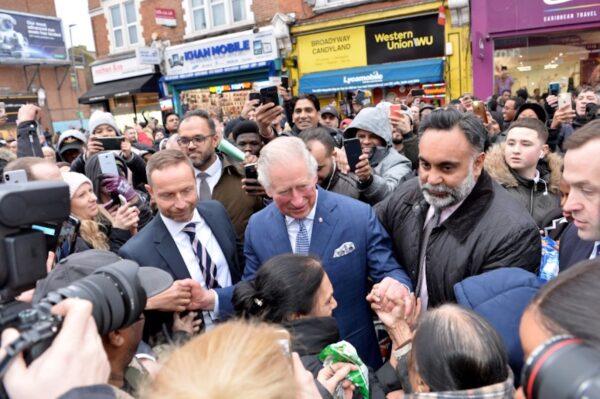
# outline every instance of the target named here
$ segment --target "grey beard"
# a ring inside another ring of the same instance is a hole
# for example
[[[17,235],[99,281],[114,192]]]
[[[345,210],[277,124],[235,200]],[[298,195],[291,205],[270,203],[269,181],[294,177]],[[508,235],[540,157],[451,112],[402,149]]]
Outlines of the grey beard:
[[[419,181],[422,193],[427,203],[437,209],[444,209],[454,205],[464,200],[471,192],[476,184],[476,181],[471,168],[468,175],[458,187],[451,188],[444,184],[434,185],[428,184],[430,183],[423,184]],[[437,193],[442,193],[447,194],[441,198],[430,194],[429,191],[434,191]]]

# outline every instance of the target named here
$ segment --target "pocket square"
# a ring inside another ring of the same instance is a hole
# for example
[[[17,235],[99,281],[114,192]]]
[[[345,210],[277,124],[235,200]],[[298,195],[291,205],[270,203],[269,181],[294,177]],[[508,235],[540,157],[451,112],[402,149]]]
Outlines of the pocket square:
[[[337,248],[334,252],[333,258],[336,258],[344,256],[349,254],[355,250],[355,246],[353,242],[346,242],[341,245],[341,246]]]

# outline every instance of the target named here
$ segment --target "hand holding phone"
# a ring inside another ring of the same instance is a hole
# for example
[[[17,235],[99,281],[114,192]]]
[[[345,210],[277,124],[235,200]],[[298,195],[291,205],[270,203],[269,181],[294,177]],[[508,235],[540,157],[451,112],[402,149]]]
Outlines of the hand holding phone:
[[[572,98],[570,93],[560,93],[558,96],[558,108],[562,110],[563,109],[572,109]]]
[[[280,103],[277,86],[270,86],[268,87],[262,88],[260,91],[260,96],[261,104],[263,104],[272,103],[276,105],[280,105]]]
[[[109,151],[114,151],[112,150],[120,151],[121,149],[121,143],[123,142],[124,138],[125,137],[120,136],[116,137],[93,137],[93,140],[101,143],[104,150]]]
[[[362,150],[359,138],[352,138],[344,140],[344,147],[350,171],[354,172],[356,170],[356,166],[359,161],[359,158],[362,154]]]
[[[56,257],[56,262],[57,262],[73,253],[75,249],[75,246],[79,231],[80,223],[79,219],[73,216],[69,216],[69,219],[63,223],[59,234],[55,251]]]

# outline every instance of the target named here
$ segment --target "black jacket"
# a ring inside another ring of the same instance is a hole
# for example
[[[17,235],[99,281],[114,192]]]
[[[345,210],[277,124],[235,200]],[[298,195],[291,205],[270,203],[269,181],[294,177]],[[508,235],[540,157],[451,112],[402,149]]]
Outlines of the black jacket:
[[[448,301],[455,301],[453,286],[468,277],[501,267],[520,267],[530,271],[536,271],[540,264],[541,252],[541,240],[536,224],[526,210],[499,185],[493,181],[484,170],[472,191],[458,209],[446,220],[433,230],[426,250],[427,284],[430,308]],[[419,277],[419,250],[424,223],[429,206],[423,196],[419,186],[418,177],[406,182],[384,201],[376,206],[376,211],[381,222],[393,239],[393,248],[396,258],[412,279],[413,284],[417,284]]]
[[[144,186],[147,182],[145,166],[146,166],[143,158],[133,152],[131,160],[125,160],[127,167],[132,173],[132,183],[135,189],[145,190]],[[80,173],[85,175],[85,169],[87,158],[85,154],[81,154],[72,162],[71,167],[71,171]]]
[[[332,317],[322,317],[318,318],[303,318],[284,323],[284,327],[289,331],[292,337],[292,351],[297,352],[305,368],[316,378],[319,372],[323,367],[322,363],[318,358],[319,353],[327,346],[340,341],[339,332],[336,320]],[[388,372],[392,369],[388,362],[379,369],[384,372],[375,372],[369,368],[369,385],[370,397],[373,399],[384,399],[389,390],[385,389],[385,387],[395,386],[399,389],[395,374]],[[327,399],[332,397],[324,388],[318,385],[319,390],[323,398]],[[379,381],[380,376],[384,376],[392,381]]]

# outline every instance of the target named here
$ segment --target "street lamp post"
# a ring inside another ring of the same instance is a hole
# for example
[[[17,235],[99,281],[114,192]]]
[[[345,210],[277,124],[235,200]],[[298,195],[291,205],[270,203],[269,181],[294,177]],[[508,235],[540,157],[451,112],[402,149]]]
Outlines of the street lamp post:
[[[78,25],[76,24],[69,24],[68,29],[69,29],[70,45],[71,70],[75,80],[75,90],[78,97],[80,87],[77,72],[75,68],[74,54],[73,49],[74,48],[72,36],[72,28]],[[78,99],[76,99],[77,103],[77,113],[80,124],[80,127],[83,127],[83,123],[81,115],[81,110],[80,105]]]

